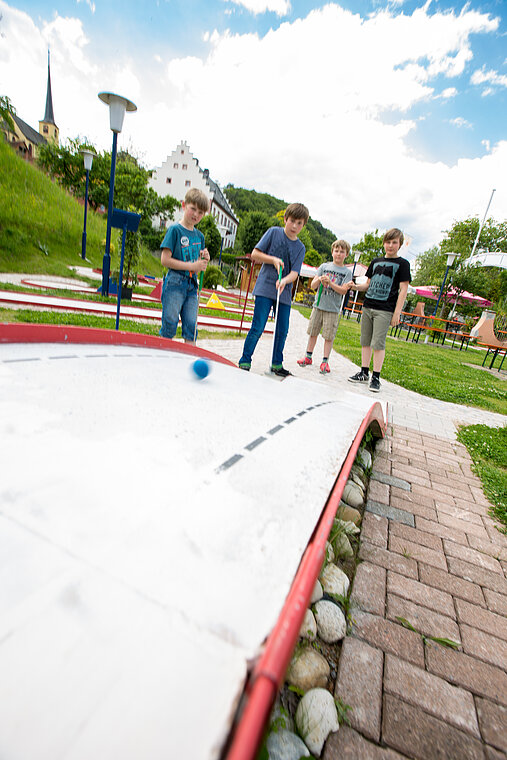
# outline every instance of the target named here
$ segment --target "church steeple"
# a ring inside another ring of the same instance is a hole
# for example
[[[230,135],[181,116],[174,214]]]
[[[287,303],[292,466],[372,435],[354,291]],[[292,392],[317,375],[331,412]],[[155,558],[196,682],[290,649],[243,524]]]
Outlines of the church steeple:
[[[50,63],[50,52],[48,48],[48,70],[47,91],[45,113],[44,119],[39,122],[39,133],[44,136],[47,141],[59,144],[59,130],[55,123],[54,118],[51,84]]]

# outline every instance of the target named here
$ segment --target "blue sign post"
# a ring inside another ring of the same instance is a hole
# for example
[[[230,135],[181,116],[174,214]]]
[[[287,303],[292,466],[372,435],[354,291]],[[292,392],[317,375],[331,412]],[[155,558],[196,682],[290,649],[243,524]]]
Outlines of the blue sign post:
[[[136,232],[138,228],[141,216],[142,215],[118,209],[112,209],[111,220],[111,227],[123,229],[119,277],[118,286],[117,305],[116,322],[115,329],[119,330],[120,304],[121,300],[122,288],[123,271],[126,237],[127,231]]]

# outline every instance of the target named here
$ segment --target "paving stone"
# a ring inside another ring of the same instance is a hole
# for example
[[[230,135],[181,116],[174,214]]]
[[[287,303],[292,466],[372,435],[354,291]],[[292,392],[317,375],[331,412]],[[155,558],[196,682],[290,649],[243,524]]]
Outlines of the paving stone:
[[[472,485],[470,488],[475,501],[480,504],[482,504],[489,508],[491,505],[489,501],[484,494],[481,487]]]
[[[471,493],[467,483],[466,483],[461,474],[451,473],[444,470],[437,474],[432,472],[430,486],[433,486],[437,490],[441,490],[438,486],[444,486],[447,488],[452,488],[452,494],[459,498],[471,498]]]
[[[447,565],[445,557],[442,551],[437,551],[397,536],[390,532],[388,544],[389,550],[410,558],[429,564],[447,571]]]
[[[405,480],[395,476],[391,475],[387,475],[381,472],[373,470],[371,473],[371,478],[384,484],[391,486],[395,486],[403,490],[410,491],[411,489],[410,483]]]
[[[367,561],[395,571],[403,575],[417,579],[417,564],[415,560],[406,558],[400,555],[365,542],[360,545],[359,556],[361,560]]]
[[[456,500],[456,506],[460,509],[466,510],[469,513],[473,513],[477,515],[484,516],[488,514],[488,508],[469,499],[462,498],[461,495],[457,495]]]
[[[485,741],[499,750],[507,752],[507,707],[494,704],[488,700],[479,698],[477,701],[477,711],[482,734]]]
[[[419,708],[409,705],[393,696],[385,694],[384,701],[382,736],[384,742],[410,757],[419,760],[483,760],[484,755],[481,743],[469,734],[461,731],[428,714]]]
[[[465,484],[457,482],[440,482],[440,478],[444,480],[442,477],[432,473],[431,478],[431,488],[435,493],[435,498],[442,498],[442,493],[455,499],[471,499],[472,497],[470,487]]]
[[[358,566],[354,577],[352,591],[350,597],[352,608],[352,617],[355,613],[355,608],[383,617],[385,616],[386,579],[387,571],[383,567],[366,562],[361,562]]]
[[[382,651],[355,637],[346,637],[343,642],[339,663],[338,677],[334,696],[352,708],[348,715],[351,726],[368,738],[378,742],[380,738],[383,674],[383,664],[384,656]]]
[[[361,540],[365,541],[385,549],[387,548],[388,532],[388,521],[386,517],[375,514],[372,512],[365,511],[361,527]]]
[[[392,462],[391,473],[395,476],[409,481],[410,482],[418,482],[419,479],[424,481],[420,484],[430,486],[431,484],[430,478],[428,472],[423,468],[418,468],[407,465],[400,467],[397,460]]]
[[[410,579],[400,575],[390,570],[387,575],[387,592],[409,600],[452,618],[456,620],[456,615],[453,600],[450,594],[415,580]]]
[[[504,546],[500,543],[492,541],[484,541],[472,535],[468,535],[468,542],[470,547],[490,556],[498,560],[507,560],[507,546]]]
[[[507,642],[491,635],[476,628],[464,624],[460,625],[462,643],[465,653],[472,655],[482,660],[500,668],[505,668],[507,661]]]
[[[501,669],[477,659],[465,653],[456,651],[450,648],[442,646],[429,640],[426,644],[426,665],[428,670],[456,685],[462,686],[477,695],[487,697],[507,705],[507,673]]]
[[[366,511],[373,513],[380,516],[412,526],[415,525],[414,516],[405,510],[401,510],[395,507],[368,499],[366,505]]]
[[[415,520],[415,525],[417,529],[424,532],[431,533],[439,537],[451,540],[466,546],[468,545],[467,535],[462,531],[442,525],[442,524],[433,520],[429,520],[423,517],[416,515]]]
[[[413,542],[427,547],[439,552],[443,552],[443,546],[442,541],[439,536],[402,524],[391,522],[390,525],[390,533]]]
[[[412,493],[414,496],[420,496],[425,497],[435,502],[437,495],[433,487],[427,487],[414,484],[412,488]],[[439,491],[438,494],[438,499],[442,501],[451,505],[454,505],[454,499],[453,495],[449,495]]]
[[[444,539],[444,551],[447,556],[452,556],[502,575],[502,569],[499,561],[488,555],[474,549],[466,547],[451,541]]]
[[[390,488],[387,484],[374,480],[370,480],[367,493],[368,500],[372,500],[384,504],[389,505],[390,493]]]
[[[459,687],[451,685],[441,678],[415,666],[392,655],[386,654],[384,681],[385,692],[392,694],[408,703],[420,708],[443,721],[480,739],[480,734],[473,697],[471,693]]]
[[[377,441],[375,448],[375,453],[379,452],[384,452],[390,454],[392,450],[392,442],[386,438],[382,438]]]
[[[485,607],[486,603],[480,585],[448,573],[431,566],[419,563],[419,579],[424,583],[452,594],[453,596],[465,599],[471,602]]]
[[[425,503],[422,503],[417,500],[411,499],[410,501],[393,493],[394,489],[393,487],[391,490],[391,496],[390,505],[399,509],[401,509],[417,516],[421,516],[429,520],[437,521],[437,513],[433,504],[429,506]],[[406,492],[398,491],[408,496],[411,496]]]
[[[486,601],[487,605],[490,610],[499,614],[507,617],[507,596],[503,594],[499,594],[486,588],[483,591]]]
[[[486,760],[507,760],[507,754],[499,751],[494,748],[489,746],[485,746],[485,754]]]
[[[464,520],[456,518],[449,514],[437,508],[438,518],[439,522],[449,527],[464,531],[467,535],[472,534],[484,540],[488,540],[489,537],[484,526]]]
[[[388,458],[384,457],[375,457],[373,465],[374,471],[383,473],[387,475],[391,474],[392,468],[392,463]]]
[[[458,615],[458,621],[479,629],[499,638],[507,642],[507,618],[503,616],[469,603],[461,599],[456,599],[456,607]]]
[[[452,619],[446,615],[442,615],[434,611],[409,600],[399,597],[393,594],[387,593],[387,608],[386,617],[391,620],[395,620],[398,618],[404,618],[418,631],[423,634],[442,638],[449,638],[459,644],[461,639],[459,629],[457,623]]]
[[[448,557],[448,566],[451,573],[477,584],[488,588],[499,593],[507,594],[507,580],[499,575],[488,570],[469,563],[457,558],[452,557]]]
[[[424,650],[421,635],[404,628],[399,624],[365,612],[358,612],[353,615],[352,627],[353,635],[366,641],[378,648],[412,662],[420,667],[424,667]]]
[[[323,760],[402,760],[405,756],[401,755],[395,751],[388,748],[384,748],[372,743],[351,728],[346,725],[341,725],[339,731],[331,734],[327,741],[323,756]]]
[[[392,485],[391,490],[391,504],[393,504],[393,497],[407,501],[412,504],[416,504],[429,507],[434,508],[435,501],[432,495],[428,496],[415,493],[413,488],[411,492],[407,492]]]
[[[452,505],[448,503],[440,502],[435,495],[435,501],[437,512],[440,518],[440,513],[443,512],[457,519],[462,520],[468,523],[473,523],[483,528],[482,516],[462,507],[463,506]]]

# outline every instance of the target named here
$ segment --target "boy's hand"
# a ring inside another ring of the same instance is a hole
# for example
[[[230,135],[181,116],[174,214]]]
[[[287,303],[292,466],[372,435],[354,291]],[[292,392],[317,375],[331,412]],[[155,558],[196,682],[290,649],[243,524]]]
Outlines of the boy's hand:
[[[278,276],[281,268],[283,272],[283,260],[277,257],[272,257],[272,263],[275,268],[277,272]]]
[[[329,287],[331,284],[331,280],[329,276],[330,275],[325,274],[321,276],[320,280],[324,287]]]
[[[191,264],[192,268],[191,271],[195,272],[199,272],[207,270],[206,269],[209,261],[204,258],[200,258]]]
[[[210,256],[207,248],[201,250],[200,254],[202,259],[204,259],[207,261],[208,261],[210,260]]]
[[[401,313],[396,311],[395,311],[391,319],[390,324],[393,328],[399,324],[400,320]]]
[[[282,277],[279,281],[278,279],[275,286],[281,295],[287,283],[287,279]]]

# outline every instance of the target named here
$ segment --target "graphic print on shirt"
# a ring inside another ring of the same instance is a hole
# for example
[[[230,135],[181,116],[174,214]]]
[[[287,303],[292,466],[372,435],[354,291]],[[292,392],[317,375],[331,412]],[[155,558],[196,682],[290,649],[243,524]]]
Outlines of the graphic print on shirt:
[[[343,285],[347,273],[343,272],[337,273],[332,270],[328,271],[327,272],[324,268],[323,275],[327,275],[332,283],[339,286]],[[326,288],[329,286],[325,286]]]
[[[392,262],[387,263],[384,261],[373,264],[373,272],[366,295],[368,299],[383,301],[387,301],[393,285],[394,279],[400,265],[399,262]]]
[[[182,259],[184,262],[191,261],[191,262],[195,261],[199,258],[201,246],[201,243],[199,239],[191,242],[188,236],[181,236],[180,243]]]

